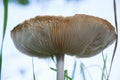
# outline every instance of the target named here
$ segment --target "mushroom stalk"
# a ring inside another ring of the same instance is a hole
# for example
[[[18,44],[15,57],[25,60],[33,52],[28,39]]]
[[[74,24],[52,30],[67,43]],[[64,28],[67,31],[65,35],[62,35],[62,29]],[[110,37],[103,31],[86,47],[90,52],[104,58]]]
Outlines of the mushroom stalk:
[[[64,54],[58,54],[60,55],[56,55],[57,65],[56,63],[57,71],[57,80],[64,80]]]
[[[57,66],[56,64],[57,70],[57,80],[64,80],[64,58],[65,54],[78,57],[79,58],[90,57],[98,54],[99,53],[115,41],[117,35],[114,28],[109,22],[104,19],[88,15],[81,14],[77,14],[73,16],[64,17],[60,16],[38,16],[29,20],[24,21],[24,22],[17,25],[11,32],[11,36],[15,45],[18,50],[30,56],[33,56],[43,58],[49,58],[51,55],[56,57],[56,58]]]

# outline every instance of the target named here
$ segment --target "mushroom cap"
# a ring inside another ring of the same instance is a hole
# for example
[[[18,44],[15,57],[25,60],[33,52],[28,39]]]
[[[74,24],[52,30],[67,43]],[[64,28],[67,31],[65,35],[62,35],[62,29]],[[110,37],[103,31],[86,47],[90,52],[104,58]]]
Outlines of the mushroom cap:
[[[11,36],[15,45],[18,50],[26,54],[31,56],[35,56],[43,58],[52,56],[60,54],[66,54],[79,57],[88,57],[93,56],[99,53],[104,49],[114,42],[114,41],[116,38],[116,34],[113,26],[107,21],[101,18],[96,17],[88,15],[81,14],[77,14],[73,16],[64,17],[60,16],[38,16],[29,20],[24,21],[24,22],[16,26],[11,32]]]

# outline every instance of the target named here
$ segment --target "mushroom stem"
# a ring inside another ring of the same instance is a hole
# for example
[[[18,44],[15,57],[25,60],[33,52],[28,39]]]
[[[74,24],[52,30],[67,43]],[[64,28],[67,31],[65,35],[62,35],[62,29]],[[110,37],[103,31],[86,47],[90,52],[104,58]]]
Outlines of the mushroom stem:
[[[58,54],[60,55],[56,55],[57,65],[56,63],[57,71],[57,80],[64,80],[64,54]]]

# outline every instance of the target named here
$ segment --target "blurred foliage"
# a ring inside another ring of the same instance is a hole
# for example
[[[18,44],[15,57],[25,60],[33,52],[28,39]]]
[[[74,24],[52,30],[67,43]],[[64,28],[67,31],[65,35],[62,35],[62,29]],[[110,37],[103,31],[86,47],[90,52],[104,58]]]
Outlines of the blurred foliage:
[[[9,0],[10,4],[12,1],[12,3],[16,3],[22,5],[28,5],[30,2],[30,0]]]
[[[34,0],[32,0],[9,0],[9,2],[17,3],[18,4],[23,5],[27,5],[31,2]],[[44,2],[48,2],[53,0],[35,0],[33,1],[36,2],[42,2],[40,3]],[[82,0],[65,0],[63,1],[70,2],[75,2],[84,1]]]
[[[29,3],[29,1],[27,0],[18,0],[18,3],[22,5],[25,5]]]

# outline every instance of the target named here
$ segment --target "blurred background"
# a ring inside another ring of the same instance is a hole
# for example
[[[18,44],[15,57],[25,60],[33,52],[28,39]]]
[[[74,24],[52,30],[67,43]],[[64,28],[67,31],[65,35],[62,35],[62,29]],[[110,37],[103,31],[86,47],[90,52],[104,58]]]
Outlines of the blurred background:
[[[39,15],[54,15],[59,16],[57,15],[67,16],[71,16],[75,14],[86,14],[96,16],[103,18],[107,20],[113,25],[114,25],[114,19],[113,0],[9,0],[8,13],[8,20],[6,33],[3,50],[3,55],[2,80],[33,80],[32,71],[32,58],[23,54],[16,49],[11,39],[10,35],[10,31],[18,24],[24,21],[25,20],[32,18]],[[77,58],[73,56],[65,56],[65,69],[69,70],[68,71],[69,76],[71,77],[72,75],[73,70],[75,61],[76,61],[76,70],[74,75],[74,80],[101,80],[102,71],[103,65],[103,59],[102,54],[99,54],[99,55],[89,58]],[[34,65],[36,80],[56,80],[56,72],[50,69],[50,67],[56,68],[55,67],[55,63],[50,59],[52,58],[44,59],[34,58]],[[110,80],[120,80],[120,72],[119,67],[120,69],[120,62],[119,64],[120,58],[120,42],[119,44],[120,41],[118,41],[118,46],[113,65],[110,77]],[[113,45],[103,51],[105,57],[106,55],[107,57],[107,62],[106,64],[107,68],[107,72],[108,72],[112,55],[114,47],[114,43]],[[3,23],[4,11],[3,4],[2,0],[0,0],[0,42],[2,38]],[[120,25],[120,0],[117,0],[118,21],[118,25]],[[84,66],[85,79],[83,78],[83,74],[81,71],[81,64],[85,65]]]

